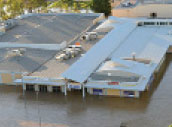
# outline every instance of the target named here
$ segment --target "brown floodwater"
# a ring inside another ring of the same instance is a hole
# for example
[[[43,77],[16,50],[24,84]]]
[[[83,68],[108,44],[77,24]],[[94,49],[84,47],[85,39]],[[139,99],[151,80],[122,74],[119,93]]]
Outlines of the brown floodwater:
[[[108,97],[102,96],[95,96],[87,95],[85,99],[82,98],[81,93],[77,91],[70,93],[66,97],[60,93],[40,93],[37,97],[35,92],[26,92],[24,97],[20,86],[0,86],[0,127],[65,127],[119,127],[121,122],[125,122],[129,127],[168,127],[168,125],[172,124],[172,55],[167,55],[167,58],[164,63],[159,73],[157,74],[150,91],[143,93],[139,99],[127,98]]]

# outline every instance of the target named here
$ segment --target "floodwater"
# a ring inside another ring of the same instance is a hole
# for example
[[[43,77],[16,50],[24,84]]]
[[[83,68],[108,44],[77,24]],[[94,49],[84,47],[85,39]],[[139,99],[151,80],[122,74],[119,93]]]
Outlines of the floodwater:
[[[85,99],[82,99],[81,93],[77,91],[78,92],[69,93],[66,97],[60,93],[40,93],[37,97],[35,92],[26,92],[25,97],[23,95],[21,87],[11,86],[0,86],[0,127],[119,127],[121,122],[125,122],[129,127],[168,127],[168,125],[172,124],[172,59],[172,55],[168,55],[168,56],[162,67],[160,72],[156,75],[156,79],[153,84],[153,86],[149,92],[144,92],[140,99],[126,98],[107,97],[99,96],[91,96],[87,95]]]

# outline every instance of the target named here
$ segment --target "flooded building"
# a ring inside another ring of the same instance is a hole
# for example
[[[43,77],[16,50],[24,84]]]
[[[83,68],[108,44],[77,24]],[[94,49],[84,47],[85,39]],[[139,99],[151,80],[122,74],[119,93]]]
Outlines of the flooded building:
[[[84,98],[87,93],[97,95],[104,95],[124,97],[132,97],[139,98],[142,92],[148,90],[154,78],[154,74],[158,72],[165,58],[166,51],[171,51],[170,47],[172,44],[171,32],[172,24],[172,19],[155,19],[137,18],[133,19],[110,17],[106,20],[102,20],[104,16],[100,14],[34,14],[20,17],[17,20],[16,26],[5,31],[1,38],[0,49],[1,55],[0,68],[1,72],[0,78],[1,84],[21,85],[25,91],[26,90],[48,92],[63,92],[66,96],[68,91],[78,90],[82,92]]]
[[[79,60],[75,63],[65,72],[62,75],[65,79],[72,80],[72,84],[74,82],[80,84],[83,89],[83,96],[85,96],[85,88],[88,93],[96,95],[107,95],[125,97],[134,97],[138,98],[142,92],[148,90],[154,78],[154,74],[158,72],[165,58],[166,53],[172,44],[171,37],[172,19],[134,19],[118,18],[110,17],[109,20],[103,25],[107,28],[112,28],[112,30],[92,48]],[[103,28],[103,26],[100,27]]]
[[[0,83],[4,85],[23,85],[24,90],[46,91],[53,92],[61,91],[65,93],[66,81],[62,79],[59,75],[64,71],[86,51],[93,45],[96,43],[96,42],[88,43],[82,46],[82,51],[78,51],[75,47],[70,47],[69,45],[75,46],[75,44],[82,34],[90,30],[97,25],[98,18],[103,18],[103,14],[72,14],[50,13],[48,14],[30,14],[19,16],[17,19],[9,20],[1,24],[0,47]],[[61,61],[56,59],[58,55],[59,55],[66,50],[71,48],[73,52],[74,48],[77,56],[71,57],[67,60]]]

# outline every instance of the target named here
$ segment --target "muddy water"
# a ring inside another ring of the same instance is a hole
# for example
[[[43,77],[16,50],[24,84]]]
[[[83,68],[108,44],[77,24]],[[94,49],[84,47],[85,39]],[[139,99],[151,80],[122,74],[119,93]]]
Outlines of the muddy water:
[[[156,76],[156,80],[154,81],[153,86],[149,92],[143,93],[140,99],[124,98],[105,97],[97,96],[91,96],[87,95],[85,99],[83,100],[80,92],[75,92],[65,97],[61,94],[53,93],[39,93],[38,99],[35,92],[26,92],[26,96],[24,98],[20,87],[10,86],[0,86],[0,127],[64,127],[119,127],[121,122],[125,122],[129,127],[168,127],[169,124],[172,124],[172,60],[172,55],[168,55],[168,57],[160,71]]]

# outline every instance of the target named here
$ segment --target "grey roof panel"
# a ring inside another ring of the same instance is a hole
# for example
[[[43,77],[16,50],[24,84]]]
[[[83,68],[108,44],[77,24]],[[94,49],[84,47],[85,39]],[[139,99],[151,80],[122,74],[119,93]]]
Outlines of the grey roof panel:
[[[70,79],[74,81],[82,83],[85,82],[90,75],[101,63],[102,62],[120,45],[120,43],[126,39],[129,33],[133,31],[136,26],[136,24],[132,23],[126,23],[120,25],[113,30],[101,40],[93,47],[79,60],[70,67],[67,71],[62,74],[62,78],[63,77],[67,79]],[[115,38],[115,43],[114,41]]]
[[[0,43],[4,44],[4,42],[9,42],[15,44],[21,44],[20,46],[25,44],[34,45],[41,44],[45,46],[44,44],[48,44],[57,45],[64,41],[69,41],[73,39],[74,37],[82,32],[88,27],[92,24],[93,20],[97,18],[99,15],[95,16],[91,14],[89,15],[91,16],[85,16],[81,14],[69,15],[64,14],[56,15],[52,14],[52,16],[45,15],[41,16],[32,16],[28,17],[18,20],[18,25],[12,29],[8,30],[4,35],[0,36]],[[8,71],[23,72],[27,72],[31,73],[39,70],[40,71],[46,71],[48,68],[45,64],[53,58],[58,53],[57,49],[56,51],[51,51],[29,48],[31,49],[26,49],[25,55],[20,57],[6,58],[7,52],[13,49],[13,48],[9,47],[11,48],[4,48],[0,49],[0,71]],[[51,47],[48,48],[52,49]],[[53,75],[55,74],[54,72]]]

